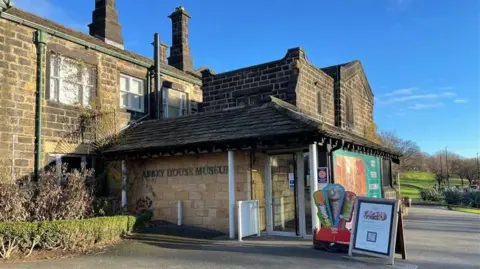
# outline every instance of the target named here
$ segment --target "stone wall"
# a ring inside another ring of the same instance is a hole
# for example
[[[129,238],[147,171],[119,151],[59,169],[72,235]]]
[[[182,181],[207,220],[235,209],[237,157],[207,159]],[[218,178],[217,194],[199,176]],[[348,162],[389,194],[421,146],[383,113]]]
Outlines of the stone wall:
[[[129,211],[134,212],[142,208],[145,200],[152,200],[150,208],[154,214],[153,218],[176,223],[177,219],[177,201],[182,200],[183,220],[184,225],[190,225],[228,232],[229,201],[228,184],[228,170],[223,169],[228,166],[227,153],[212,153],[195,156],[191,155],[159,158],[135,161],[129,161],[127,166],[129,183],[128,200]],[[251,190],[250,179],[250,156],[248,152],[236,152],[235,159],[236,201],[250,199]],[[197,174],[196,169],[206,167],[221,167],[220,173],[212,174],[205,173]],[[144,171],[161,171],[152,176]],[[171,172],[179,168],[185,168],[184,172]]]
[[[294,71],[294,60],[298,57],[299,49],[293,49],[288,51],[285,57],[280,60],[253,66],[219,74],[214,74],[209,70],[202,71],[203,79],[203,97],[202,111],[208,111],[219,110],[236,106],[254,104],[266,101],[268,96],[274,96],[290,103],[295,104],[295,88],[297,76]]]
[[[369,127],[373,124],[373,115],[374,97],[366,77],[363,67],[359,61],[355,61],[338,67],[334,74],[337,78],[335,88],[336,125],[344,129],[346,129],[360,136],[365,137],[368,132]],[[353,113],[353,124],[349,124],[347,120],[347,101],[348,97],[351,101]],[[337,79],[339,75],[341,79]]]
[[[46,165],[51,154],[91,154],[92,151],[79,142],[83,141],[74,135],[79,132],[79,118],[90,110],[83,107],[62,104],[49,99],[49,90],[50,58],[52,54],[57,54],[74,59],[93,68],[96,73],[96,91],[91,94],[91,106],[99,109],[109,115],[104,123],[108,126],[108,131],[114,133],[124,126],[132,119],[138,119],[146,114],[147,104],[144,113],[133,112],[120,108],[120,73],[144,80],[145,93],[147,68],[99,52],[55,36],[47,35],[44,72],[44,93],[42,121],[42,165]],[[37,49],[33,41],[34,29],[5,20],[1,18],[0,25],[0,100],[0,181],[12,181],[12,167],[14,167],[14,175],[16,179],[26,176],[30,176],[33,171],[34,161],[36,82]],[[162,74],[163,81],[171,82],[177,90],[185,91],[193,104],[189,111],[195,114],[198,110],[196,104],[202,101],[202,92],[199,86]]]
[[[203,81],[204,101],[202,105],[203,111],[219,110],[242,105],[253,105],[267,101],[269,96],[273,96],[295,105],[304,113],[328,124],[334,125],[333,79],[325,73],[308,62],[304,52],[300,47],[288,51],[283,59],[219,74],[214,74],[208,70],[203,71]],[[317,103],[320,98],[321,104]]]
[[[34,31],[26,27],[17,25],[4,20],[0,20],[0,137],[0,181],[11,181],[12,167],[14,167],[14,176],[16,177],[30,173],[34,165],[34,138],[35,124],[36,56],[36,51],[35,46],[32,41]]]
[[[298,81],[296,93],[297,93],[296,104],[300,111],[316,119],[332,126],[335,124],[334,103],[334,90],[333,86],[334,80],[321,70],[310,64],[304,55],[300,57],[299,66],[300,71]]]

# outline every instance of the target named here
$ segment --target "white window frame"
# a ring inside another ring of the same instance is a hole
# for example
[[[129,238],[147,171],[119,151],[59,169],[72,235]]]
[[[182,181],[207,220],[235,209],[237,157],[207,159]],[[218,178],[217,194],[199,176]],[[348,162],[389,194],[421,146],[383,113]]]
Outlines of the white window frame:
[[[55,166],[56,172],[59,177],[62,176],[62,167],[63,163],[62,158],[65,157],[72,157],[79,158],[81,159],[81,163],[86,165],[87,163],[87,158],[92,158],[92,162],[91,167],[87,167],[87,169],[93,169],[95,166],[95,156],[89,155],[82,155],[64,154],[50,154],[50,158],[55,160]]]
[[[69,105],[81,105],[85,107],[90,107],[90,102],[92,98],[92,95],[96,89],[96,83],[97,75],[93,67],[82,67],[81,81],[74,81],[71,79],[62,76],[63,74],[61,68],[63,66],[64,62],[67,57],[61,55],[55,54],[51,54],[50,58],[50,62],[49,93],[49,99],[51,100]],[[60,91],[64,88],[64,84],[65,80],[80,87],[79,91],[77,94],[77,103],[63,102],[60,98]],[[90,85],[86,75],[89,70],[94,77],[93,81]],[[88,95],[88,100],[84,100],[85,92],[89,89],[91,89]],[[68,57],[68,61],[77,62],[80,66],[81,64],[77,61]],[[53,91],[53,88],[56,84],[56,91]],[[58,66],[55,66],[55,62],[56,64],[58,58]],[[57,72],[55,72],[55,68],[58,68]]]
[[[179,116],[182,116],[187,115],[188,109],[188,103],[187,94],[184,92],[169,88],[162,88],[163,109],[163,114],[164,119],[169,118],[168,112],[169,98],[169,92],[172,91],[179,94],[181,100],[179,110]]]
[[[125,74],[120,74],[120,80],[124,77],[127,81],[127,90],[122,90],[122,89],[119,85],[120,91],[120,96],[119,100],[121,109],[122,108],[124,108],[129,110],[143,113],[144,111],[144,91],[145,93],[144,85],[144,81],[141,79],[136,78]],[[133,81],[141,83],[140,84],[140,93],[134,93],[130,91],[130,84],[131,86]],[[138,96],[140,99],[140,109],[136,108],[133,108],[133,104],[132,106],[134,96]],[[127,94],[127,106],[124,105],[122,101],[122,94]]]

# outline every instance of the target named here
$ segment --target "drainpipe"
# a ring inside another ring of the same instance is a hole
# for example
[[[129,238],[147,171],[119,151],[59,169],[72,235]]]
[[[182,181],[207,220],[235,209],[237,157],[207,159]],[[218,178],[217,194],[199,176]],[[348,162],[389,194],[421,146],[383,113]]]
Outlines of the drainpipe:
[[[44,80],[43,76],[45,48],[46,42],[46,36],[45,32],[41,30],[37,30],[35,33],[35,37],[34,42],[37,48],[37,69],[36,76],[37,74],[36,83],[36,111],[35,128],[36,132],[35,139],[35,161],[34,170],[35,178],[38,182],[39,177],[39,173],[41,165],[42,145],[42,108],[43,102]]]
[[[163,102],[161,88],[161,54],[161,50],[160,37],[158,33],[154,33],[154,73],[155,93],[156,99],[155,97],[156,105],[156,118],[159,119],[163,113],[162,112],[162,107]]]

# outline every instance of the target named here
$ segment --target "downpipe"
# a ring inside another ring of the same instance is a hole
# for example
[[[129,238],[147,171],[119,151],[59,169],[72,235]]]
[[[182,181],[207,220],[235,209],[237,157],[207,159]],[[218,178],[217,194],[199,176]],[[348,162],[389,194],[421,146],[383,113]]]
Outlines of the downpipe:
[[[37,61],[36,84],[36,105],[35,128],[35,153],[34,176],[38,182],[41,165],[42,147],[42,116],[44,84],[44,78],[43,74],[44,68],[44,61],[46,41],[46,36],[45,32],[41,30],[37,30],[35,33],[34,43],[35,43],[37,50]]]

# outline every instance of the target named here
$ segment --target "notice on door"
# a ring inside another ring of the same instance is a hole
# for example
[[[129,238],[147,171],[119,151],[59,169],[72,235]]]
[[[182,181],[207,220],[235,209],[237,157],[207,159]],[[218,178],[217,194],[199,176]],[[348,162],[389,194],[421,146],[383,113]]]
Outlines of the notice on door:
[[[288,173],[288,176],[289,188],[293,190],[295,186],[295,180],[294,173]]]

